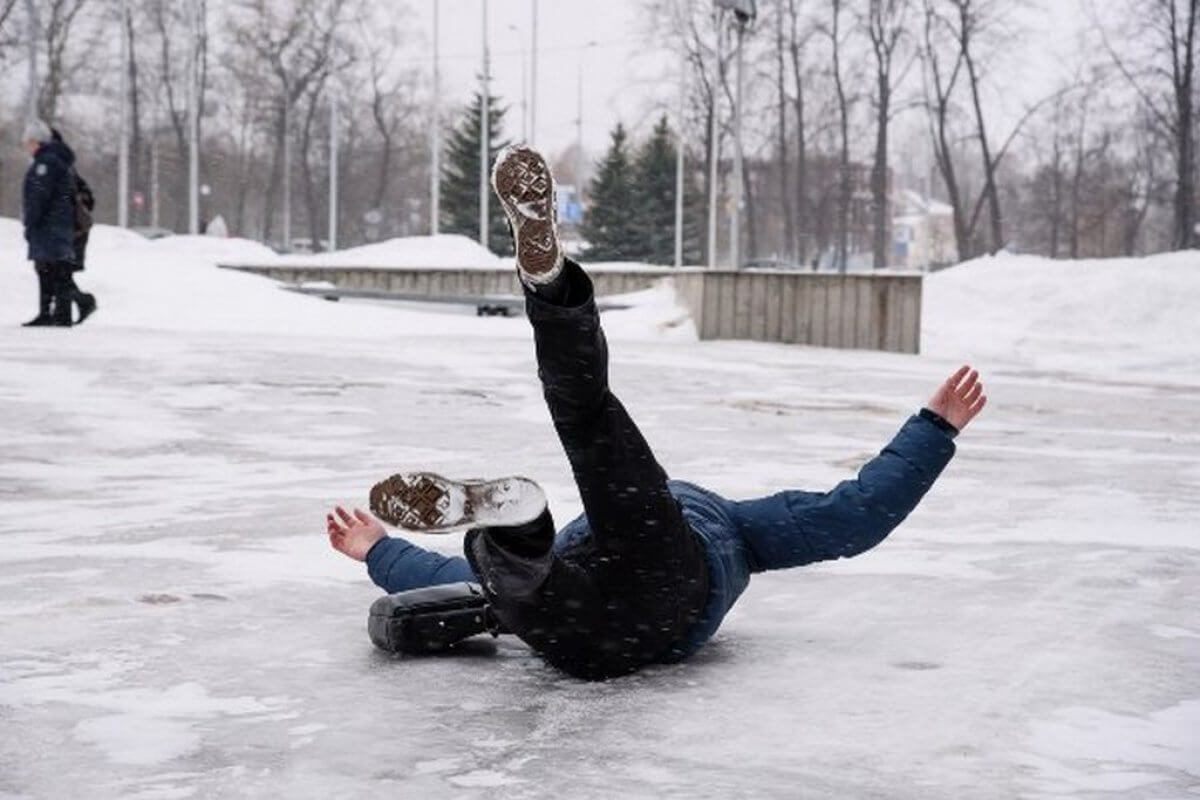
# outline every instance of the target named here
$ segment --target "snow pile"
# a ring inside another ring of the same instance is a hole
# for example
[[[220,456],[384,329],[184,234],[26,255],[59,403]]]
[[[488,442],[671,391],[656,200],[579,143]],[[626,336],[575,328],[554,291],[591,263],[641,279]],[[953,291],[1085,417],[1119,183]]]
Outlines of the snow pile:
[[[333,302],[285,291],[277,283],[255,275],[216,268],[218,263],[268,263],[279,258],[268,248],[254,241],[200,236],[171,236],[151,241],[135,233],[111,226],[95,226],[89,247],[87,269],[78,279],[82,289],[97,294],[100,310],[87,326],[121,326],[166,331],[217,331],[238,334],[307,335],[401,340],[417,336],[529,337],[529,325],[521,319],[476,318],[470,308],[438,305],[400,307],[389,303]],[[662,287],[619,298],[632,308],[605,315],[612,320],[610,333],[623,338],[695,338],[694,330],[669,289]],[[9,326],[33,317],[37,304],[37,281],[30,263],[26,261],[22,227],[17,220],[0,218],[0,318]],[[366,251],[389,252],[412,265],[450,265],[474,257],[474,266],[511,266],[462,236],[439,236],[389,242],[337,253],[352,262],[351,254]]]
[[[1013,363],[1040,370],[1113,373],[1162,371],[1175,379],[1190,377],[1200,382],[1200,253],[1182,252],[1143,258],[1076,261],[1056,261],[1039,257],[1003,255],[978,259],[927,277],[924,285],[922,351],[932,356]]]
[[[238,263],[249,264],[279,264],[301,266],[329,266],[371,268],[509,268],[512,263],[511,258],[503,258],[495,255],[474,240],[462,235],[443,234],[436,236],[418,236],[393,239],[378,243],[326,253],[279,256],[268,250],[265,256],[250,258]],[[234,263],[231,258],[224,263]]]

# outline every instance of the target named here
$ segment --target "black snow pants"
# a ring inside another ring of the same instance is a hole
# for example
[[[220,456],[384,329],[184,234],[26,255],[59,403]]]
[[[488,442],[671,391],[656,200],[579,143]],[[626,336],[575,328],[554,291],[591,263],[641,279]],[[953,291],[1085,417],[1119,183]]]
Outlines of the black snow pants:
[[[551,303],[526,289],[526,308],[534,333],[539,375],[551,417],[574,473],[591,533],[560,553],[554,549],[555,528],[548,512],[535,522],[516,528],[477,528],[467,533],[465,553],[500,621],[556,667],[581,678],[600,679],[627,674],[646,664],[669,660],[682,649],[688,631],[701,614],[708,596],[708,568],[703,542],[690,528],[667,485],[667,476],[624,407],[608,388],[607,347],[588,277],[575,262],[564,263],[565,294],[561,303]]]

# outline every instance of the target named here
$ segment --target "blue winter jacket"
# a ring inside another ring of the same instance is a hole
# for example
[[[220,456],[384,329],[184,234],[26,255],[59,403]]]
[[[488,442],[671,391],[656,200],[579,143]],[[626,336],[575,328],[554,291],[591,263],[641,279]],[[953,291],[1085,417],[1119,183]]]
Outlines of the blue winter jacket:
[[[692,528],[705,542],[710,574],[710,595],[702,616],[689,633],[682,657],[692,654],[710,639],[745,588],[753,573],[854,556],[877,545],[913,510],[954,454],[954,428],[928,411],[912,416],[888,445],[852,478],[821,494],[793,489],[755,500],[733,501],[688,482],[672,481],[668,484]],[[366,562],[372,581],[389,593],[443,583],[478,580],[465,559],[428,552],[400,538],[384,538],[371,549]],[[562,552],[579,537],[589,535],[586,517],[581,516],[564,527],[555,538],[555,551]]]
[[[74,152],[65,144],[58,141],[51,141],[42,145],[35,155],[25,177],[23,193],[23,216],[25,237],[28,244],[28,259],[37,262],[74,264],[76,260],[75,243]]]

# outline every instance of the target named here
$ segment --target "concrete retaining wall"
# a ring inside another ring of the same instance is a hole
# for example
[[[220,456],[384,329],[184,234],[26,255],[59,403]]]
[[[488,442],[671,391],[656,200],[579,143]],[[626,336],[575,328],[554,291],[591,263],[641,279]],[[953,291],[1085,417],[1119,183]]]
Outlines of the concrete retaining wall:
[[[683,269],[589,270],[599,297],[647,289],[665,278],[672,279],[681,298],[690,311],[701,339],[744,339],[908,353],[919,353],[922,282],[921,275],[828,274],[776,271],[723,271],[689,268]],[[228,268],[251,272],[292,283],[326,281],[341,289],[366,289],[401,294],[445,297],[512,296],[521,292],[514,270],[260,266],[224,265]]]

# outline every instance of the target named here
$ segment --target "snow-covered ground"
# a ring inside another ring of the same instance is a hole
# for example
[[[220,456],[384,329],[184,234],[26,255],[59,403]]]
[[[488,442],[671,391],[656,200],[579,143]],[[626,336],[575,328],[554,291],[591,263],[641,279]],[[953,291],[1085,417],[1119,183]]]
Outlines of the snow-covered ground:
[[[271,257],[255,244],[184,237],[150,242],[102,227],[81,284],[99,295],[100,312],[78,330],[18,329],[35,310],[34,281],[12,220],[0,226],[0,798],[450,797],[457,798],[1179,798],[1200,796],[1200,257],[1185,255],[1126,262],[1059,264],[1011,257],[965,265],[927,279],[922,357],[732,342],[700,343],[667,289],[642,293],[633,309],[607,314],[614,384],[671,473],[737,496],[833,484],[873,453],[964,357],[985,370],[992,402],[923,506],[885,544],[858,559],[757,577],[714,641],[692,661],[597,685],[562,677],[507,637],[452,658],[396,659],[374,651],[365,634],[365,611],[376,593],[361,568],[327,549],[321,522],[330,503],[363,503],[370,483],[399,468],[428,467],[459,475],[522,472],[545,483],[560,523],[580,507],[539,396],[526,321],[325,301],[283,292],[264,279],[212,269],[213,261]],[[422,544],[454,553],[458,537],[422,538]]]

